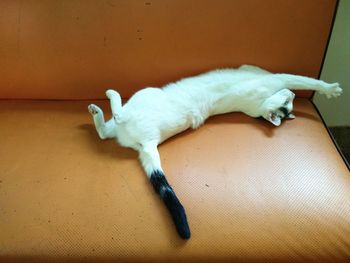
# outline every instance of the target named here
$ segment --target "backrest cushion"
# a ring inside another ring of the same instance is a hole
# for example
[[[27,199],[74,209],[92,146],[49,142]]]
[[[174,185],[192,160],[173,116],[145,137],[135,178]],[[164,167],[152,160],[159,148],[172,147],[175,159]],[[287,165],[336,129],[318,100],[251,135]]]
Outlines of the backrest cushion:
[[[314,77],[318,77],[331,28],[332,20],[336,4],[336,0],[263,0],[246,0],[242,1],[222,0],[171,0],[85,1],[27,1],[0,1],[0,98],[51,99],[93,99],[104,98],[104,91],[110,87],[117,89],[125,99],[141,88],[147,86],[160,86],[177,79],[221,67],[235,67],[241,64],[254,64],[275,72],[286,72]],[[298,95],[310,97],[310,91]]]

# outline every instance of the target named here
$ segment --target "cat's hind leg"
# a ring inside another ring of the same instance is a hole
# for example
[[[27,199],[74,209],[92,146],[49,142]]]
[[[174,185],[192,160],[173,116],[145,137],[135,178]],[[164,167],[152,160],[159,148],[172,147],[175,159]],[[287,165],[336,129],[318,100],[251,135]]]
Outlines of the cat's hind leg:
[[[116,121],[118,122],[121,115],[122,107],[122,101],[120,96],[119,93],[114,90],[110,89],[106,91],[106,96],[110,99],[110,103],[112,114]]]
[[[154,189],[160,196],[167,208],[170,213],[177,230],[178,234],[184,239],[189,239],[191,234],[187,220],[186,213],[184,208],[178,199],[173,189],[169,184],[167,180],[161,167],[160,156],[157,147],[157,142],[153,141],[150,142],[142,143],[139,152],[140,156],[140,160],[145,171]]]
[[[105,122],[103,111],[97,106],[95,104],[91,104],[88,106],[88,110],[93,117],[94,123],[99,136],[102,139],[112,138],[115,137],[114,134],[115,124],[113,119],[112,119],[107,122]]]

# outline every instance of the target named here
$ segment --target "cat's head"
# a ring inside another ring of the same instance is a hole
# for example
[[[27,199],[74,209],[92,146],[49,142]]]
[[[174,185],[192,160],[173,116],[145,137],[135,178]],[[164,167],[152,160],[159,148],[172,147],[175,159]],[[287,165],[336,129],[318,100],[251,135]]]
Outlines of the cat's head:
[[[282,106],[278,109],[274,111],[270,111],[266,119],[270,122],[276,126],[279,126],[281,123],[283,119],[294,119],[295,117],[295,116],[290,109],[289,111],[288,108]]]
[[[279,94],[275,94],[275,95],[271,97],[271,100],[269,104],[269,107],[267,107],[267,110],[263,116],[264,118],[276,126],[280,125],[283,119],[294,119],[295,117],[296,116],[292,113],[293,107],[293,101],[295,97],[295,94],[289,90],[285,90]]]

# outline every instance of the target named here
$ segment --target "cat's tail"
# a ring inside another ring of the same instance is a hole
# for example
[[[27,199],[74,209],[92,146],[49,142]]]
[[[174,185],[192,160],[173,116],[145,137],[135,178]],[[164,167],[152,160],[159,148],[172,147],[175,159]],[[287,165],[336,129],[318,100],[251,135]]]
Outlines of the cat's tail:
[[[167,181],[163,172],[159,171],[154,171],[150,177],[150,182],[152,183],[154,190],[158,193],[165,204],[168,210],[169,211],[174,222],[178,233],[183,239],[189,239],[191,235],[190,230],[187,219],[186,213],[184,208],[178,199],[174,191]]]
[[[177,231],[181,238],[186,239],[190,239],[191,234],[185,210],[180,202],[171,186],[169,184],[160,166],[160,161],[159,154],[157,149],[157,145],[152,144],[149,146],[144,147],[140,152],[140,159],[148,177],[154,189],[160,196],[169,211],[175,225]]]

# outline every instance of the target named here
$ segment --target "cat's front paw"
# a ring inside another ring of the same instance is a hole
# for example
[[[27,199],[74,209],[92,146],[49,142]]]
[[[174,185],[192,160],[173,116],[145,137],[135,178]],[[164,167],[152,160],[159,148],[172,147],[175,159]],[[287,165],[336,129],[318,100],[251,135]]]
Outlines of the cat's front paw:
[[[99,107],[94,104],[90,104],[88,107],[88,111],[89,111],[91,115],[95,115],[99,113],[101,110]]]
[[[332,83],[334,84],[329,84],[329,86],[323,91],[321,93],[326,95],[327,97],[328,98],[337,97],[341,95],[343,91],[339,84],[340,83]]]

